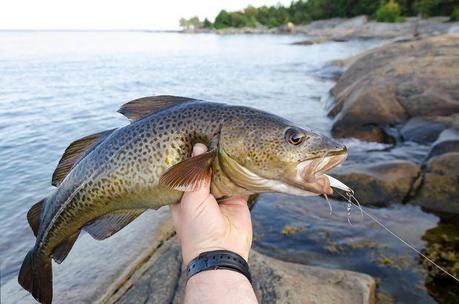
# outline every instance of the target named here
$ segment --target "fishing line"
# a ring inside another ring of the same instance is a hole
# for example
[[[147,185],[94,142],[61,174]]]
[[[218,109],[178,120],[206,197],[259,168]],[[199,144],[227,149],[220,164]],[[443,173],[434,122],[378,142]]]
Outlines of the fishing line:
[[[331,204],[328,198],[327,194],[323,194],[328,204],[330,212],[330,215],[334,214],[333,213],[332,205]]]
[[[346,198],[344,195],[335,189],[336,192],[344,198],[348,200],[347,201],[355,206],[360,208],[361,212],[367,216],[384,229],[404,244],[422,257],[440,270],[452,278],[459,283],[459,279],[457,278],[435,262],[428,257],[422,253],[412,245],[406,241],[402,239],[402,238],[392,231],[385,225],[378,220],[375,216],[372,215],[362,208],[360,204],[356,198],[351,194]],[[357,203],[357,204],[350,199],[353,198]]]

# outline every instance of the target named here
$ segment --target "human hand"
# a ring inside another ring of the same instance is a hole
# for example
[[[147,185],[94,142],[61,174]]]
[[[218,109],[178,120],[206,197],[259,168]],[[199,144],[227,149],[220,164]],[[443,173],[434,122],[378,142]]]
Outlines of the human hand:
[[[210,192],[210,184],[204,184],[199,190],[192,192],[185,192],[180,202],[170,206],[179,241],[181,245],[183,261],[186,266],[187,264],[201,253],[206,251],[219,250],[227,250],[232,251],[240,255],[247,261],[252,242],[252,226],[249,208],[247,205],[247,197],[234,197],[226,200],[218,204],[215,198]],[[206,152],[207,148],[202,144],[196,144],[193,148],[192,157]]]

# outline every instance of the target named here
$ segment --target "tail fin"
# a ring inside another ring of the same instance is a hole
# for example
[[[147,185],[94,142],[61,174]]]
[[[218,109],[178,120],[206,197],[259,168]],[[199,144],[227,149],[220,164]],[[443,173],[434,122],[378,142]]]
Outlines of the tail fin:
[[[19,284],[25,289],[30,292],[37,301],[44,304],[51,304],[53,292],[52,289],[52,268],[51,259],[40,254],[36,254],[35,250],[33,249],[28,252],[21,267],[18,279]]]

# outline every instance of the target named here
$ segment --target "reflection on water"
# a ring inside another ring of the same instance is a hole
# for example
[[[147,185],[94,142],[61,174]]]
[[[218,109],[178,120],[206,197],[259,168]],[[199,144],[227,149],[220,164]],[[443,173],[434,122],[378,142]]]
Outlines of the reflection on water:
[[[370,274],[377,279],[380,294],[399,303],[451,303],[457,300],[457,283],[450,280],[425,279],[432,268],[414,252],[367,217],[362,218],[358,209],[354,208],[352,212],[352,225],[348,225],[345,202],[332,200],[333,214],[329,215],[329,209],[325,200],[319,197],[311,198],[303,198],[272,194],[260,195],[253,210],[255,247],[266,254],[288,261],[325,267],[346,269]],[[374,208],[364,207],[370,213],[416,248],[421,249],[427,244],[428,252],[432,246],[429,235],[440,233],[443,237],[432,236],[432,239],[441,251],[436,253],[443,256],[457,255],[459,234],[456,227],[447,226],[448,232],[441,223],[437,228],[438,217],[424,212],[418,207],[407,205],[398,205],[390,208]],[[449,240],[448,246],[438,244],[438,239]],[[439,260],[430,254],[435,260]]]

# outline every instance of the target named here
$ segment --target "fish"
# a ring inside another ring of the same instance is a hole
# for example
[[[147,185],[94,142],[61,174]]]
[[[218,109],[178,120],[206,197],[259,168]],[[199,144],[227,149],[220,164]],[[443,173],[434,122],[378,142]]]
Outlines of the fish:
[[[49,195],[31,207],[27,214],[27,219],[36,238],[35,244],[25,257],[18,276],[18,283],[39,302],[48,304],[52,302],[52,259],[59,264],[64,261],[82,230],[88,233],[96,240],[103,240],[118,232],[148,209],[155,209],[179,202],[184,192],[197,190],[205,183],[210,183],[212,194],[220,201],[236,195],[249,195],[267,192],[278,192],[301,196],[310,196],[333,193],[332,186],[345,187],[325,173],[342,163],[347,157],[347,148],[332,139],[273,114],[253,108],[206,101],[183,97],[164,95],[139,98],[122,105],[118,112],[127,117],[131,122],[125,126],[101,132],[84,137],[71,143],[62,156],[52,176],[51,184],[56,187]],[[208,149],[206,153],[191,157],[192,148],[195,143],[204,143]]]

